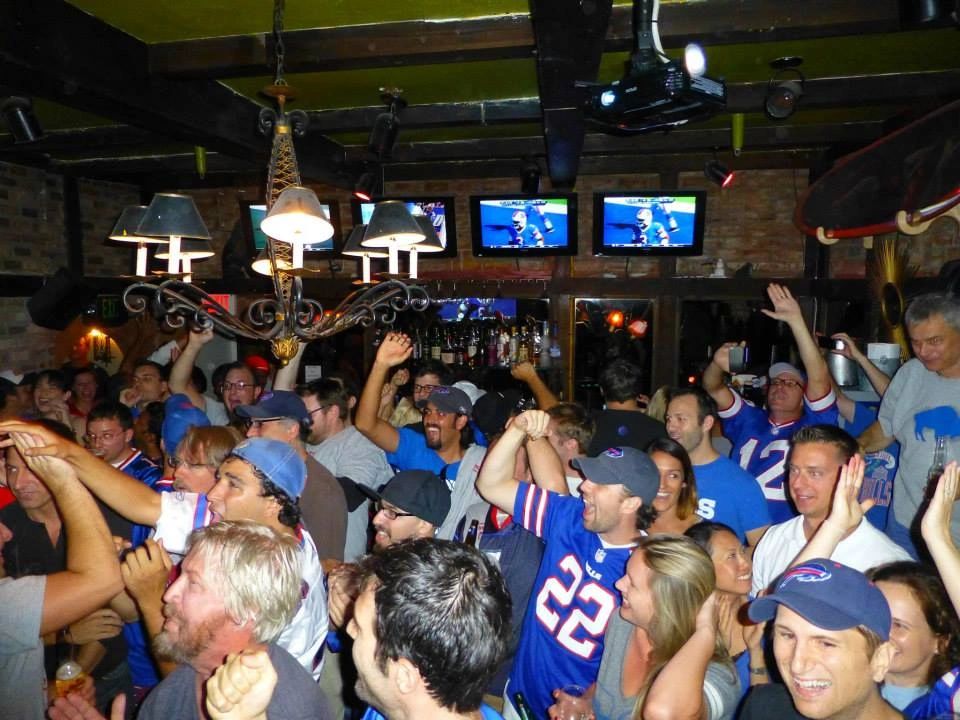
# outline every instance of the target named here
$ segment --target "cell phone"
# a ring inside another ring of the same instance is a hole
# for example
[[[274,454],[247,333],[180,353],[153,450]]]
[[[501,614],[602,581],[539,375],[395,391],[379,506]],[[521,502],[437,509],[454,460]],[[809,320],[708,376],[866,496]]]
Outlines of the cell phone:
[[[744,372],[749,361],[749,354],[747,346],[735,346],[730,349],[729,354],[729,366],[731,374],[736,374]]]

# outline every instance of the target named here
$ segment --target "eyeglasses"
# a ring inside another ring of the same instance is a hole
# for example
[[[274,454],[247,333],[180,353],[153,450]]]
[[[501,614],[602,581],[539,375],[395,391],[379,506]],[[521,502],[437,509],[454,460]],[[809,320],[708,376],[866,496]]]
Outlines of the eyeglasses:
[[[327,404],[329,405],[321,405],[316,408],[313,410],[308,411],[308,415],[312,416],[314,414],[325,410],[332,406],[332,405]]]
[[[106,443],[112,442],[121,433],[108,431],[98,435],[93,433],[87,433],[85,437],[88,442],[92,444],[100,440]]]
[[[288,419],[284,417],[275,417],[273,418],[265,418],[249,419],[245,420],[244,424],[247,429],[254,428],[259,429],[263,424]]]
[[[794,380],[781,378],[777,378],[770,381],[769,385],[772,387],[801,388],[803,387],[803,383]]]
[[[428,394],[432,393],[435,388],[440,386],[430,384],[426,384],[422,385],[418,384],[414,384],[413,388],[415,393],[424,393]]]
[[[148,374],[146,375],[134,375],[132,380],[136,383],[152,382],[156,382],[160,380],[160,376],[156,374]]]
[[[382,513],[388,520],[395,520],[400,517],[410,517],[415,516],[411,513],[405,513],[393,507],[387,506],[381,501],[376,501],[375,508],[377,513]]]
[[[226,391],[237,390],[243,391],[247,388],[251,388],[256,387],[256,383],[249,383],[242,381],[237,382],[225,382],[221,384],[222,389]]]
[[[216,468],[216,465],[207,463],[194,463],[175,456],[168,457],[168,462],[172,468],[176,469],[182,466],[187,469],[196,470],[205,468],[209,468],[211,469]]]

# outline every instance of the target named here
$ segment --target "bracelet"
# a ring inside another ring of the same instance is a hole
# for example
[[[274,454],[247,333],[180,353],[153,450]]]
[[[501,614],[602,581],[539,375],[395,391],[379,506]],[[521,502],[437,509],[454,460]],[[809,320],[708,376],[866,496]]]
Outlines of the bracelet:
[[[767,670],[766,666],[761,666],[759,667],[750,667],[749,671],[751,675],[758,676],[767,675]]]

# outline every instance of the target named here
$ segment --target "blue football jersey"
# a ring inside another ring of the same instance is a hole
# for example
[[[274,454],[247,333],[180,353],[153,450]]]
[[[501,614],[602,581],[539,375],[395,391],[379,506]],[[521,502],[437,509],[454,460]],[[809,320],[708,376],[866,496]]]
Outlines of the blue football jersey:
[[[584,504],[580,498],[559,495],[522,483],[515,499],[513,519],[544,540],[544,553],[525,616],[521,636],[509,682],[509,694],[521,690],[536,717],[546,717],[546,709],[553,703],[552,690],[571,684],[587,687],[596,680],[603,651],[604,635],[609,620],[620,606],[621,598],[613,584],[623,576],[632,547],[606,547],[597,534],[584,529],[582,519]]]
[[[819,424],[838,425],[838,413],[835,394],[832,390],[820,400],[812,401],[804,397],[803,415],[799,419],[779,425],[772,422],[766,411],[751,404],[734,391],[734,402],[729,408],[720,411],[724,433],[733,445],[730,457],[757,479],[767,501],[772,523],[776,524],[791,519],[795,514],[785,495],[784,486],[786,458],[790,447],[789,440],[796,431],[807,426]]]

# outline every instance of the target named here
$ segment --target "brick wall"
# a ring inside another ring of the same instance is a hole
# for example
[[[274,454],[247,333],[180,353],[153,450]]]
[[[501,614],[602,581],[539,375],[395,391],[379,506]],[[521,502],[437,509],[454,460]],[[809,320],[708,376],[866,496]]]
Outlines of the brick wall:
[[[0,297],[0,370],[11,369],[20,372],[52,366],[54,362],[55,346],[58,332],[38,327],[31,322],[26,307],[26,298],[10,298]]]

